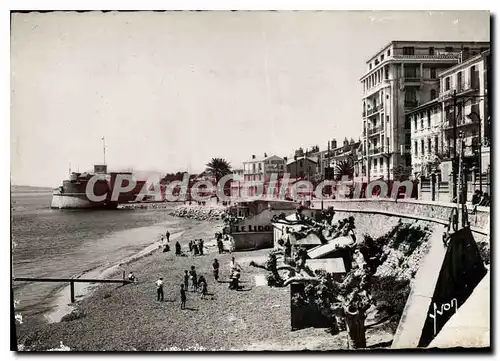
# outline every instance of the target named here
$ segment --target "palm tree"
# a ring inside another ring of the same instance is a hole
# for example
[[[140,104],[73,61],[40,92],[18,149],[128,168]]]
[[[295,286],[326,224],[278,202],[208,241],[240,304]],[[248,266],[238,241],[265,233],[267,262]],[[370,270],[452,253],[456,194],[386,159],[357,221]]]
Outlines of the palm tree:
[[[206,168],[205,172],[209,174],[213,177],[215,178],[216,182],[217,182],[223,177],[226,175],[231,173],[231,167],[229,162],[224,159],[220,158],[212,158],[209,163],[206,164]]]
[[[342,176],[346,175],[350,177],[350,178],[353,176],[354,172],[354,167],[353,160],[349,157],[337,163],[335,168],[335,172],[337,180],[341,180]]]
[[[231,167],[229,162],[224,159],[220,158],[212,158],[209,163],[206,164],[206,168],[205,172],[209,174],[215,178],[216,183],[216,187],[218,187],[219,182],[222,177],[231,173]],[[220,200],[217,196],[217,202]]]

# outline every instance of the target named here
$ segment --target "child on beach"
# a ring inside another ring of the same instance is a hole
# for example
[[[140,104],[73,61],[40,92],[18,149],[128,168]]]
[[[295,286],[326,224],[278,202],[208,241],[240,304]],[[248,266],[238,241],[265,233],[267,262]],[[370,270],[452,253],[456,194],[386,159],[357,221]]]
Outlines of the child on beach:
[[[157,301],[164,301],[163,284],[163,278],[161,277],[156,281],[157,291]]]
[[[189,277],[188,270],[185,270],[184,279],[184,286],[185,290],[187,290],[189,285]]]
[[[198,286],[197,283],[197,274],[195,268],[195,266],[191,266],[190,276],[192,284],[192,291],[195,292],[196,292]]]
[[[185,309],[186,298],[186,294],[184,284],[181,284],[181,291],[180,289],[181,297],[181,310],[184,309]]]
[[[167,230],[166,234],[167,242],[169,242],[170,236],[170,234],[168,230]]]
[[[202,285],[202,293],[201,298],[204,299],[208,292],[207,285],[207,283],[205,279],[203,278],[203,281],[201,285]],[[202,276],[199,278],[204,277]]]
[[[189,252],[192,252],[193,250],[193,242],[191,239],[189,242]]]

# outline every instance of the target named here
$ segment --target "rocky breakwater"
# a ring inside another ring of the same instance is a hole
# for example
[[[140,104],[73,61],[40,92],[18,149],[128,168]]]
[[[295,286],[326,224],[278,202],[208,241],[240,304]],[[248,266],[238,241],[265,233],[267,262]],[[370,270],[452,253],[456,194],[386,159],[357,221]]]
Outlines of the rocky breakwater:
[[[179,205],[169,214],[173,216],[186,218],[198,220],[222,220],[225,214],[226,207],[221,205]]]

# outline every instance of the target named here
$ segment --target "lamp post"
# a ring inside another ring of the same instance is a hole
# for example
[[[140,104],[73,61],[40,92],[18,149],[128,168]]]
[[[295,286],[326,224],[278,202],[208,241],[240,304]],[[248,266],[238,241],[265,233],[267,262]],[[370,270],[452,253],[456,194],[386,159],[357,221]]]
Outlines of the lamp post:
[[[479,149],[478,153],[479,157],[478,161],[479,173],[479,187],[482,193],[482,132],[481,119],[479,115],[475,112],[472,112],[469,114],[465,116],[472,121],[476,121],[472,117],[476,117],[476,120],[479,124]]]

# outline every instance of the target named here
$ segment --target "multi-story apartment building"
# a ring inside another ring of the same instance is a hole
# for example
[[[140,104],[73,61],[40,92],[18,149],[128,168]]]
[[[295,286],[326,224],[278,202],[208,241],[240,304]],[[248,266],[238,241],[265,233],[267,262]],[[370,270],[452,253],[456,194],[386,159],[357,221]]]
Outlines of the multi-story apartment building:
[[[254,154],[250,160],[243,162],[243,178],[245,183],[249,183],[253,181],[268,183],[272,175],[276,174],[277,178],[281,178],[286,170],[286,164],[285,159],[275,155],[271,156],[264,154],[264,158],[257,158]],[[257,190],[257,186],[248,187],[248,195],[253,196]]]
[[[363,160],[366,164],[364,168],[365,176],[370,180],[391,175],[393,170],[398,166],[410,166],[410,158],[405,156],[405,152],[409,152],[410,128],[405,118],[405,113],[436,98],[439,93],[439,73],[459,63],[461,59],[478,53],[490,47],[488,42],[441,42],[419,41],[392,41],[367,61],[367,71],[360,80],[363,87],[362,107],[363,125],[362,148],[364,152]]]
[[[490,49],[474,55],[439,73],[439,97],[412,110],[407,113],[407,122],[411,127],[411,134],[412,170],[413,174],[428,177],[430,172],[438,173],[440,181],[451,182],[453,174],[452,161],[454,153],[455,138],[457,143],[457,152],[460,152],[460,135],[462,140],[463,156],[463,162],[468,165],[468,169],[475,169],[466,176],[470,185],[469,194],[481,186],[484,191],[489,191],[490,144],[491,134],[491,111],[488,105],[491,70]]]
[[[474,176],[479,178],[479,163],[481,163],[481,175],[487,174],[490,163],[491,117],[491,110],[489,106],[488,97],[491,92],[491,57],[489,49],[477,55],[473,56],[457,65],[446,70],[439,74],[441,85],[440,101],[442,105],[443,131],[443,150],[446,155],[445,159],[451,159],[455,143],[454,125],[456,121],[456,131],[458,135],[462,134],[464,162],[473,163],[481,154],[481,162],[477,161],[475,167],[476,171]],[[451,160],[449,160],[446,162],[451,170]],[[457,139],[457,152],[460,150]]]
[[[440,162],[442,155],[443,144],[442,123],[442,106],[437,98],[410,111],[407,115],[407,124],[410,123],[411,133],[411,140],[404,145],[406,152],[407,144],[410,144],[411,158],[411,173],[416,178],[421,175],[425,177],[429,175],[432,170],[432,166]]]
[[[234,197],[240,197],[241,195],[241,190],[243,185],[244,175],[243,169],[233,169],[233,173],[234,179],[231,183],[231,196]]]

